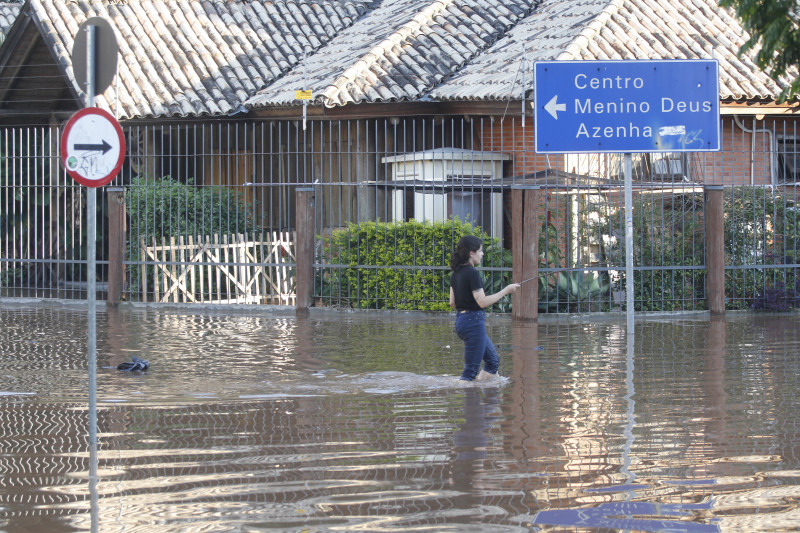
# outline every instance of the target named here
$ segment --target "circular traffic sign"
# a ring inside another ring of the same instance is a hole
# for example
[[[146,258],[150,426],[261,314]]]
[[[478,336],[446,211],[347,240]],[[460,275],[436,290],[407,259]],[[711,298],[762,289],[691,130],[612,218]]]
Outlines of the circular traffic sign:
[[[77,182],[88,187],[99,187],[107,184],[117,175],[123,163],[125,152],[125,144],[124,135],[118,121],[106,111],[99,108],[91,107],[80,110],[70,118],[65,127],[61,140],[61,149],[62,159],[68,174]]]

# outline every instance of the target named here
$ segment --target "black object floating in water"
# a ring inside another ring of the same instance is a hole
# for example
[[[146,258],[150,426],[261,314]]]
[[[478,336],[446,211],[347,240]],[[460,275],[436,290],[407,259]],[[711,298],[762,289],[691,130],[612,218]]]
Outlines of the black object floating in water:
[[[117,366],[117,370],[124,371],[147,371],[150,365],[149,362],[132,355],[131,357],[132,361],[130,362],[123,362]]]

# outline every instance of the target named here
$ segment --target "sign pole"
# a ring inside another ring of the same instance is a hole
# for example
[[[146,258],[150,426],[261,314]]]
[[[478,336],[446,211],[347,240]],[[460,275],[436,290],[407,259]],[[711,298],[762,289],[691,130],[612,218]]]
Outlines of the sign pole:
[[[534,64],[535,126],[535,153],[611,153],[624,155],[624,192],[626,307],[628,334],[633,336],[634,314],[634,287],[632,197],[632,153],[702,152],[720,150],[719,87],[718,64],[717,60],[639,60],[557,61],[539,61]]]
[[[624,154],[624,180],[625,224],[625,241],[626,263],[625,269],[626,275],[626,307],[627,329],[626,336],[632,339],[634,328],[634,284],[633,261],[633,232],[632,209],[632,154],[628,152]]]
[[[78,111],[67,121],[61,136],[61,158],[67,173],[78,183],[87,187],[87,307],[87,340],[89,387],[89,486],[91,513],[91,529],[93,533],[98,531],[97,456],[97,359],[96,355],[97,321],[96,302],[97,282],[96,278],[97,212],[97,197],[96,188],[108,184],[118,173],[122,166],[125,154],[125,138],[118,121],[106,111],[95,107],[95,95],[110,86],[116,73],[118,50],[114,29],[103,17],[91,17],[83,22],[76,33],[72,49],[72,64],[76,82],[86,95],[86,107]]]
[[[98,531],[97,468],[97,379],[96,356],[96,187],[87,187],[87,217],[88,221],[87,264],[88,337],[89,400],[89,444],[90,452],[89,475],[89,489],[91,500],[91,532]],[[87,24],[87,55],[86,59],[87,71],[87,107],[94,107],[95,91],[96,26]]]
[[[96,414],[96,188],[90,186],[87,191],[88,209],[87,215],[88,221],[88,232],[87,253],[88,257],[87,276],[88,287],[87,291],[88,309],[88,346],[89,368],[89,396],[90,414]],[[94,59],[96,27],[89,24],[87,28],[87,100],[88,107],[94,107]],[[97,444],[97,433],[95,416],[90,416],[90,443]]]

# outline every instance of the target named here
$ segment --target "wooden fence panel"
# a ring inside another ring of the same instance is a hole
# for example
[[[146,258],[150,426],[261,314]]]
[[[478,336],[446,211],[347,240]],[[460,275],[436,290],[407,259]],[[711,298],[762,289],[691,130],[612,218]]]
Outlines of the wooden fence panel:
[[[252,303],[294,305],[296,298],[294,290],[294,234],[287,232],[272,232],[260,236],[259,240],[248,240],[244,234],[191,236],[167,239],[162,237],[159,244],[154,238],[149,244],[141,239],[141,301],[184,303]],[[148,294],[149,280],[152,280],[153,294]]]

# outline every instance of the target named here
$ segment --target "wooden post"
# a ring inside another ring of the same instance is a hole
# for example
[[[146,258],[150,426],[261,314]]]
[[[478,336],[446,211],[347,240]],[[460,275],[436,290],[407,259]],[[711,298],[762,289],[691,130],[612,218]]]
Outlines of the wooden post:
[[[118,304],[121,299],[124,275],[123,259],[126,242],[125,237],[125,193],[124,188],[115,187],[106,189],[107,195],[109,230],[108,259],[109,263],[108,276],[107,304],[114,306]]]
[[[538,218],[539,198],[540,191],[539,187],[513,187],[512,192],[512,235],[513,281],[518,283],[525,282],[513,296],[512,307],[512,317],[517,319],[538,321],[538,279],[539,271],[538,264],[539,222]]]
[[[295,247],[296,259],[296,312],[307,311],[312,304],[314,288],[314,273],[313,269],[314,261],[315,225],[315,196],[313,188],[297,188],[296,193],[296,243]]]
[[[711,314],[725,314],[725,283],[724,260],[724,229],[723,198],[724,190],[723,186],[704,186],[704,218],[706,238],[705,256],[706,268],[706,290],[707,304]]]

